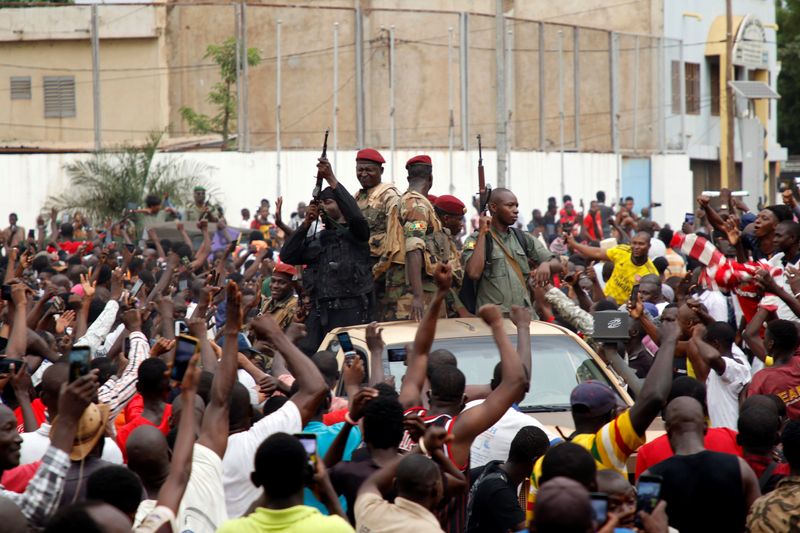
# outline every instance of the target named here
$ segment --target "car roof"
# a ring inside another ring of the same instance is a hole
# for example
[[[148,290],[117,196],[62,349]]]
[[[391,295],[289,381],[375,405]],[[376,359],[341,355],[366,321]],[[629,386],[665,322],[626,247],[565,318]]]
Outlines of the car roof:
[[[482,319],[475,317],[473,318],[465,318],[443,319],[437,321],[435,341],[457,338],[482,337],[492,335],[491,329]],[[416,321],[381,322],[378,327],[382,329],[382,336],[386,345],[392,345],[412,342],[419,325]],[[563,328],[546,322],[532,321],[530,329],[532,335],[576,335]],[[347,331],[352,338],[365,342],[366,338],[366,325],[345,327],[334,330],[335,333]],[[517,329],[510,319],[503,319],[505,332],[509,335],[516,335]]]

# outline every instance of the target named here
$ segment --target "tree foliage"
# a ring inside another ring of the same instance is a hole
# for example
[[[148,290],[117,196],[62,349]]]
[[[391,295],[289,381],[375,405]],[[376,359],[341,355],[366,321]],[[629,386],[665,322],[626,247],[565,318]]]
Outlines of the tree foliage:
[[[47,207],[55,207],[61,210],[79,210],[98,221],[108,218],[118,218],[123,211],[132,205],[141,206],[147,194],[155,194],[162,198],[167,194],[174,205],[185,205],[191,202],[193,188],[198,185],[206,185],[205,181],[211,170],[210,166],[169,157],[157,162],[153,161],[161,139],[161,134],[152,133],[143,147],[124,146],[119,151],[98,153],[88,159],[69,163],[64,167],[70,182],[68,190],[58,197],[50,197]]]
[[[778,102],[778,135],[781,145],[787,148],[790,154],[800,153],[800,0],[776,0],[776,20],[779,27],[777,34],[778,59],[781,63],[781,71],[778,80],[778,91],[782,98]]]
[[[207,97],[207,101],[214,106],[217,111],[215,115],[211,116],[198,112],[191,108],[185,106],[180,108],[181,117],[188,123],[191,132],[199,134],[216,133],[222,135],[223,145],[223,150],[231,148],[229,144],[230,131],[235,128],[235,123],[237,116],[236,69],[236,51],[237,43],[235,38],[229,38],[221,44],[212,44],[208,46],[204,59],[212,59],[219,67],[221,80],[213,86]],[[247,62],[249,66],[256,66],[262,61],[258,48],[248,48],[247,53]]]

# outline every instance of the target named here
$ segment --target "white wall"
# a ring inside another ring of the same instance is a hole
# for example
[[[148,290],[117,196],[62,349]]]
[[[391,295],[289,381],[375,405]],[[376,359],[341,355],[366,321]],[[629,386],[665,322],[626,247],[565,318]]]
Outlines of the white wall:
[[[58,195],[70,185],[63,171],[64,164],[77,158],[89,157],[89,154],[26,154],[22,155],[0,155],[0,189],[6,193],[0,196],[0,224],[5,225],[7,214],[13,211],[19,214],[21,224],[27,228],[32,227],[41,208],[49,197]],[[276,152],[239,153],[235,152],[190,152],[179,154],[159,154],[158,158],[174,158],[202,162],[212,167],[210,183],[219,191],[218,201],[233,220],[238,218],[240,208],[247,207],[253,210],[262,198],[269,198],[273,203],[277,195]],[[548,196],[555,196],[561,204],[560,155],[552,152],[512,152],[510,160],[510,187],[519,197],[521,214],[526,221],[530,219],[532,209],[546,206]],[[657,221],[680,225],[684,212],[693,210],[692,179],[687,155],[661,155],[652,157],[652,200],[664,204],[653,212]],[[618,178],[621,162],[620,156],[613,154],[587,153],[566,153],[565,158],[565,189],[577,205],[582,198],[587,206],[597,190],[605,190],[610,202],[618,197]],[[453,151],[453,189],[450,188],[449,156],[446,150],[428,151],[434,166],[433,195],[454,194],[470,207],[470,197],[477,192],[477,152]],[[281,193],[284,198],[284,216],[288,217],[299,201],[308,201],[315,183],[317,152],[299,151],[286,151],[281,154]],[[354,175],[354,151],[339,151],[336,157],[339,179],[352,193],[359,188]],[[404,163],[417,152],[398,151],[395,156],[396,166],[395,180],[402,191],[406,186]],[[487,182],[495,185],[495,155],[492,150],[483,153]],[[390,182],[391,170],[389,160],[383,179]],[[335,154],[329,152],[332,161]]]

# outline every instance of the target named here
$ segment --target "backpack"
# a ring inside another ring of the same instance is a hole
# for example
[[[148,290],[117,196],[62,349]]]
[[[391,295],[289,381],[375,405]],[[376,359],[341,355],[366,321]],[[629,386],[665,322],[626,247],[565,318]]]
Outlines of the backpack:
[[[459,298],[465,307],[470,313],[475,314],[477,307],[477,294],[480,280],[472,280],[469,276],[465,274],[459,294]],[[485,246],[485,257],[484,272],[491,267],[491,259],[494,240],[487,235]],[[527,246],[523,231],[515,227],[509,228],[514,234],[527,255],[531,256]]]

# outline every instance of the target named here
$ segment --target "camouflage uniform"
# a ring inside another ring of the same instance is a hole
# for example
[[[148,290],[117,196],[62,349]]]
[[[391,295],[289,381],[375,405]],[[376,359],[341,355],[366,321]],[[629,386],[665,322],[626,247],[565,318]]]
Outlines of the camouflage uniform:
[[[391,183],[381,183],[369,190],[360,189],[355,196],[357,204],[368,223],[370,231],[370,255],[374,263],[378,262],[384,251],[384,245],[387,229],[387,217],[392,206],[396,204],[400,196],[399,192]]]
[[[194,202],[184,209],[183,221],[198,221],[203,211]],[[217,222],[222,215],[220,207],[207,203],[206,206],[208,209],[208,214],[205,218],[210,222]]]
[[[392,206],[396,204],[401,195],[392,183],[380,183],[369,190],[360,189],[355,196],[357,204],[367,221],[370,231],[370,238],[369,242],[371,263],[372,267],[379,262],[384,252],[387,229],[388,216]],[[385,303],[385,289],[386,283],[384,274],[375,278],[375,300],[381,308]]]
[[[427,235],[437,232],[443,234],[441,224],[428,198],[418,192],[410,190],[403,194],[390,211],[383,256],[373,270],[376,280],[385,270],[386,274],[386,303],[382,306],[381,321],[410,319],[413,296],[406,274],[406,253],[420,249],[423,255],[423,304],[427,307],[435,293],[430,291],[433,282],[431,276],[436,261],[426,243]]]
[[[292,322],[297,310],[299,303],[298,299],[296,295],[293,295],[281,301],[277,301],[273,298],[267,299],[261,309],[261,314],[269,314],[280,325],[281,329],[286,330]]]
[[[448,317],[458,316],[457,310],[464,307],[458,296],[464,277],[464,271],[460,259],[461,254],[451,236],[450,229],[443,228],[439,231],[433,231],[425,236],[426,251],[435,262],[447,262],[451,267],[453,276],[452,287],[445,299]],[[426,294],[426,301],[429,292],[432,298],[437,289],[431,277],[426,272],[423,276],[423,289]]]

